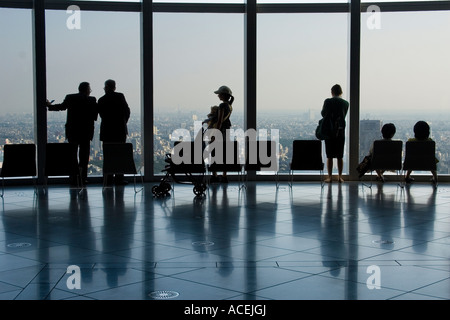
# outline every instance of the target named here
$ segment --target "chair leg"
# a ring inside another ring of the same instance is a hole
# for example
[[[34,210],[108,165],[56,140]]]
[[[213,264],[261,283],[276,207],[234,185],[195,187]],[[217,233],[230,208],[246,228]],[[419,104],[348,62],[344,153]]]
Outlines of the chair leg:
[[[321,188],[323,189],[325,185],[325,181],[323,171],[324,170],[320,170],[320,176],[321,184]]]

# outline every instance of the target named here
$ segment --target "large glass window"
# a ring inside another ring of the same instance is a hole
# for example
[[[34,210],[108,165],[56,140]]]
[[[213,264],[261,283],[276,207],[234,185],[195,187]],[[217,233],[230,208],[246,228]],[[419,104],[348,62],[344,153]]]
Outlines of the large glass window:
[[[414,136],[413,127],[416,122],[420,120],[428,121],[431,128],[431,138],[436,141],[439,174],[449,174],[450,130],[448,125],[450,118],[449,106],[450,102],[450,92],[448,88],[448,76],[450,72],[449,58],[450,54],[450,11],[440,11],[438,12],[410,12],[382,13],[379,20],[380,28],[368,28],[364,22],[371,15],[365,12],[362,17],[361,42],[361,89],[360,160],[367,153],[374,138],[380,138],[380,128],[384,123],[393,122],[397,128],[397,132],[394,138],[404,141]]]
[[[185,129],[193,140],[195,123],[202,122],[210,111],[211,106],[219,105],[220,101],[214,91],[224,84],[230,87],[235,98],[233,105],[233,112],[230,118],[234,129],[243,128],[244,84],[244,48],[243,29],[244,17],[240,14],[179,14],[157,13],[154,17],[154,58],[153,62],[154,68],[154,169],[155,175],[160,174],[165,165],[164,158],[173,146],[172,135],[175,129]]]
[[[263,3],[278,4],[294,4],[313,3],[347,3],[351,1],[349,0],[283,0],[279,1],[275,0],[257,0],[257,2],[263,4]]]
[[[78,85],[85,80],[91,84],[92,91],[91,95],[99,99],[104,93],[104,82],[108,79],[116,80],[117,92],[123,92],[131,110],[131,115],[128,125],[129,135],[126,142],[133,142],[136,165],[140,166],[142,162],[141,129],[140,115],[141,111],[141,78],[140,13],[78,11],[79,20],[74,20],[73,12],[68,14],[66,11],[48,10],[46,14],[47,68],[47,87],[48,99],[60,103],[64,100],[65,95],[78,92]],[[66,111],[59,112],[48,112],[48,142],[61,142],[65,141],[64,125],[66,120]],[[98,117],[93,140],[91,144],[91,157],[89,167],[89,175],[100,175],[102,171],[102,147],[99,138],[99,127],[102,118]]]
[[[289,173],[289,162],[292,156],[292,147],[294,139],[315,139],[315,129],[320,118],[320,113],[325,99],[331,96],[331,87],[335,84],[340,84],[344,90],[343,98],[348,100],[348,14],[341,13],[319,14],[300,14],[262,14],[258,15],[257,62],[257,129],[278,130],[280,147],[279,173]],[[344,161],[347,167],[348,157],[344,154]],[[349,116],[347,116],[347,124],[349,124]]]
[[[34,132],[33,63],[32,16],[31,10],[25,9],[12,9],[0,8],[0,33],[1,51],[0,68],[1,72],[0,81],[0,95],[1,99],[0,114],[0,163],[3,163],[3,144],[31,143],[35,143]]]

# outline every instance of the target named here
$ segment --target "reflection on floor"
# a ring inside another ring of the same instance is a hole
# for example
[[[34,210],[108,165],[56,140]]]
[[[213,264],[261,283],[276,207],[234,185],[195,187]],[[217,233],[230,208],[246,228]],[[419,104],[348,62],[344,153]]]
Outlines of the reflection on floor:
[[[436,190],[429,184],[416,183],[402,190],[395,184],[374,184],[371,189],[355,182],[335,183],[322,187],[316,182],[294,184],[292,189],[283,184],[277,189],[274,183],[251,182],[242,190],[235,184],[210,186],[205,197],[195,197],[191,186],[177,184],[169,198],[154,198],[151,189],[154,183],[146,184],[144,190],[136,194],[132,185],[102,189],[102,185],[90,185],[81,194],[67,186],[50,186],[46,193],[41,190],[35,195],[33,187],[7,187],[3,198],[0,219],[0,300],[116,299],[241,300],[323,300],[450,299],[450,186],[442,182]]]

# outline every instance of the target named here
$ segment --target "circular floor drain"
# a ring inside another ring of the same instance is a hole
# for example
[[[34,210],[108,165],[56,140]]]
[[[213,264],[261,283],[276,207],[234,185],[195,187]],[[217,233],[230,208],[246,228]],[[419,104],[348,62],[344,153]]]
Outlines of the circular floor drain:
[[[374,240],[371,242],[378,244],[393,244],[394,242],[395,241],[385,240]]]
[[[174,291],[169,291],[164,290],[160,291],[156,291],[149,294],[150,297],[154,299],[160,299],[158,300],[165,299],[171,299],[175,298],[179,296],[179,293]]]
[[[22,248],[31,246],[31,243],[11,243],[7,245],[7,247],[14,248]]]
[[[197,242],[193,242],[192,245],[195,246],[210,246],[214,245],[214,242],[208,241],[195,241]]]

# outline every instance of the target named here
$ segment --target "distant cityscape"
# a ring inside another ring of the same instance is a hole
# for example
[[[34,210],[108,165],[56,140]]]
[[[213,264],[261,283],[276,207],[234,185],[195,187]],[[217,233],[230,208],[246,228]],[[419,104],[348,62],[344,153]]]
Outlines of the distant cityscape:
[[[266,129],[269,134],[274,129],[279,130],[279,173],[288,173],[290,160],[292,155],[292,144],[295,139],[316,139],[314,133],[320,114],[309,111],[297,113],[299,114],[285,113],[260,113],[257,118],[257,126],[261,129]],[[165,155],[171,151],[173,145],[172,134],[175,129],[184,128],[194,135],[194,121],[202,121],[206,115],[197,111],[188,111],[178,110],[173,113],[156,111],[154,117],[154,174],[163,174]],[[34,143],[34,120],[32,114],[7,114],[0,117],[0,162],[3,162],[3,144]],[[404,120],[392,119],[388,120],[368,119],[361,119],[360,124],[360,149],[359,158],[362,159],[368,152],[373,140],[380,138],[380,130],[383,123],[392,122],[397,126],[397,132],[394,139],[405,141],[413,136],[413,128],[415,121],[424,119],[410,119]],[[449,164],[450,144],[450,128],[446,119],[428,121],[433,132],[431,136],[436,142],[436,152],[439,160],[438,169],[438,174],[450,174]],[[139,117],[132,114],[128,125],[129,133],[127,141],[133,143],[136,164],[139,169],[143,163],[142,158],[143,152],[141,140],[141,125]],[[48,142],[65,142],[65,133],[64,128],[66,116],[65,112],[55,112],[48,116]],[[102,150],[99,138],[99,122],[98,120],[91,146],[91,158],[89,166],[89,176],[102,175]],[[232,116],[233,129],[243,129],[244,117],[236,111]],[[344,154],[344,162],[347,170],[347,161],[348,156]]]

